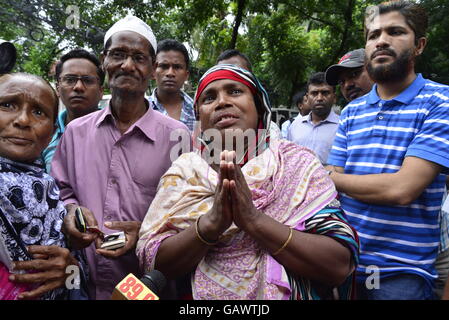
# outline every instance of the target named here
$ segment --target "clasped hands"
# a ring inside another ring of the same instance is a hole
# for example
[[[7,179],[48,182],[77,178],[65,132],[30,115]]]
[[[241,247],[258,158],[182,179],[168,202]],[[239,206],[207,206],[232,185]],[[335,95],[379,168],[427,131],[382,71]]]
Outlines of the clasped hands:
[[[252,200],[252,195],[239,165],[236,164],[236,155],[235,151],[228,151],[226,150],[220,153],[219,180],[216,189],[214,203],[212,209],[202,217],[199,223],[199,228],[201,233],[205,238],[213,241],[219,238],[220,235],[230,227],[233,222],[242,230],[247,230],[250,226],[256,222],[261,213],[255,207]]]

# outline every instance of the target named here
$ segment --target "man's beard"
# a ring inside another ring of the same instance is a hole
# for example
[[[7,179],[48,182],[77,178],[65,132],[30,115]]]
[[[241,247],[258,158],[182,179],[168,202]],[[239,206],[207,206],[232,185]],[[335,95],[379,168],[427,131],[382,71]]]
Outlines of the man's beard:
[[[413,49],[410,49],[405,51],[391,63],[387,64],[383,64],[376,67],[373,67],[371,60],[366,63],[366,68],[369,75],[372,80],[377,83],[394,82],[399,82],[403,80],[407,77],[410,67],[411,66]],[[391,53],[394,58],[396,55],[392,50],[386,49],[382,49],[382,51],[387,51]]]
[[[330,113],[332,109],[332,104],[317,104],[313,105],[312,109],[311,109],[314,114],[320,118],[325,119]],[[315,108],[316,105],[320,105],[323,107],[321,108]]]

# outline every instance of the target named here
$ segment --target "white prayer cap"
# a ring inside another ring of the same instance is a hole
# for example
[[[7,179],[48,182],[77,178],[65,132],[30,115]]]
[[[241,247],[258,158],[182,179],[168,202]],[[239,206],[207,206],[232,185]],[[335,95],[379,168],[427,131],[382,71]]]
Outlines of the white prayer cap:
[[[104,45],[106,45],[106,42],[110,39],[112,35],[118,32],[127,31],[131,31],[135,32],[139,34],[148,40],[153,48],[155,53],[157,52],[157,41],[155,36],[150,26],[143,21],[137,17],[130,15],[116,22],[106,33],[104,39]]]

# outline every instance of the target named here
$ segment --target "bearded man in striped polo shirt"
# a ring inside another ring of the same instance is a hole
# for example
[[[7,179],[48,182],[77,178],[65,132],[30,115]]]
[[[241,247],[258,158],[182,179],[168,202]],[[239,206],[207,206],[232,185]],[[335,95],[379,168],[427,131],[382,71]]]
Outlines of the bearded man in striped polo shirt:
[[[341,194],[342,206],[351,224],[357,229],[361,244],[360,263],[357,270],[358,295],[360,299],[434,299],[432,288],[437,275],[435,265],[440,239],[439,211],[444,190],[445,175],[449,170],[449,87],[426,79],[415,72],[415,60],[423,51],[426,45],[427,15],[421,7],[411,2],[403,1],[393,1],[368,8],[365,22],[366,54],[365,61],[370,77],[376,83],[370,93],[351,102],[342,112],[338,129],[329,160],[330,175]]]

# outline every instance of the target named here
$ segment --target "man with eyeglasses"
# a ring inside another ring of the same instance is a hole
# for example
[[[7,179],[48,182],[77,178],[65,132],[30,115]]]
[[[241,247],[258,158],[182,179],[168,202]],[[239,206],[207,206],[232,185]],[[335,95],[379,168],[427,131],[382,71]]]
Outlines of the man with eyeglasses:
[[[56,151],[51,171],[60,189],[60,195],[65,204],[68,213],[64,221],[64,230],[73,248],[85,248],[90,272],[89,293],[91,299],[110,299],[114,287],[131,272],[139,277],[143,275],[135,251],[140,226],[155,195],[160,178],[170,166],[178,153],[173,154],[172,149],[179,150],[179,141],[172,141],[183,133],[186,142],[190,143],[190,133],[185,125],[152,109],[145,95],[153,71],[157,44],[156,39],[150,27],[137,17],[127,16],[114,24],[106,33],[104,40],[104,49],[101,58],[103,70],[107,73],[108,83],[111,90],[111,98],[108,106],[102,110],[72,121],[66,130]],[[103,242],[98,233],[80,233],[75,226],[75,213],[79,207],[82,211],[88,226],[97,226],[105,235],[121,231],[125,233],[126,241],[123,247],[112,250],[101,248]],[[173,132],[178,129],[183,132]]]
[[[369,76],[364,64],[365,56],[365,49],[361,48],[349,52],[344,55],[337,64],[330,66],[326,71],[326,82],[329,84],[335,86],[339,83],[341,92],[346,101],[350,102],[355,99],[364,95],[370,91],[374,83]]]
[[[44,161],[47,173],[51,171],[51,162],[58,144],[67,125],[73,120],[95,111],[99,110],[98,105],[103,95],[103,89],[102,85],[104,81],[105,75],[101,67],[100,62],[94,55],[83,49],[74,49],[61,57],[56,66],[55,79],[56,77],[56,87],[58,95],[66,109],[61,112],[58,117],[56,131],[49,145],[42,153],[42,157]]]
[[[288,130],[287,139],[297,144],[308,148],[315,152],[316,155],[323,165],[327,163],[327,159],[339,124],[339,116],[331,109],[336,102],[335,87],[328,84],[325,80],[325,76],[324,72],[319,72],[311,75],[306,86],[307,90],[307,101],[312,112],[305,116],[299,116],[293,121]]]

